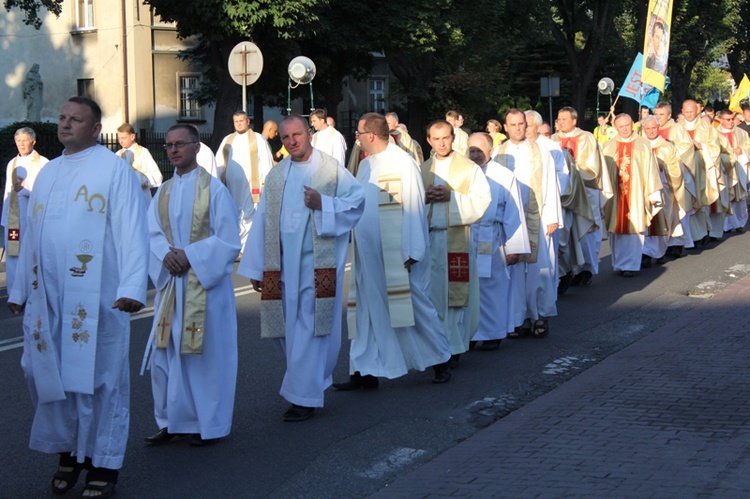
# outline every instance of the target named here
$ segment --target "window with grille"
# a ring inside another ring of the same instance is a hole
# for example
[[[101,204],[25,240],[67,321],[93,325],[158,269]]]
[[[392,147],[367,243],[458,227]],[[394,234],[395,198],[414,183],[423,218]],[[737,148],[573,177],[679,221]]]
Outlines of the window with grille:
[[[198,120],[202,119],[201,107],[194,95],[198,88],[200,83],[200,74],[178,74],[179,86],[179,97],[180,101],[179,110],[179,119],[186,120]]]

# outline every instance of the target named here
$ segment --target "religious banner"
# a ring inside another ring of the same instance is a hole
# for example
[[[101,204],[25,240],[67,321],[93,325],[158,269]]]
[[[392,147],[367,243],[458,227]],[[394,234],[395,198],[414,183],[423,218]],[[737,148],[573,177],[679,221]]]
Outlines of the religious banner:
[[[647,55],[643,63],[643,82],[657,88],[662,92],[665,88],[670,34],[670,22],[672,15],[672,0],[649,0],[649,5],[647,17],[647,27],[644,42],[644,51]]]
[[[748,99],[750,92],[750,79],[748,79],[747,75],[743,73],[743,77],[736,91],[730,99],[729,106],[728,105],[729,110],[738,113],[742,114],[742,109],[739,103],[743,100]]]
[[[653,110],[654,106],[658,103],[660,93],[659,89],[642,82],[643,55],[639,52],[636,57],[626,78],[618,94],[620,97],[629,98],[636,101],[640,104],[648,107]]]

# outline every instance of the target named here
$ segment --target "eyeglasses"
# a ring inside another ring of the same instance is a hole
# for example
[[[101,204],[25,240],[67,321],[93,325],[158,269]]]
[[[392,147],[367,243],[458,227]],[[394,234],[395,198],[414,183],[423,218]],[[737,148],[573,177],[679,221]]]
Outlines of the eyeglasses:
[[[164,144],[164,149],[166,150],[170,150],[173,148],[181,149],[185,146],[189,144],[193,144],[198,143],[194,141],[190,142],[182,141],[178,141],[176,142],[171,143],[169,142]]]
[[[375,132],[365,131],[361,132],[357,130],[356,132],[355,130],[355,137],[359,137],[366,134],[370,133],[374,133]]]

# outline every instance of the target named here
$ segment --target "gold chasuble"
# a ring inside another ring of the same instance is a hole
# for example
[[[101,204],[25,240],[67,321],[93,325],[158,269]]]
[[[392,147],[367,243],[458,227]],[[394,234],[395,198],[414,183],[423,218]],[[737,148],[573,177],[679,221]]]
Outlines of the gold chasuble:
[[[282,305],[284,291],[282,287],[281,274],[280,222],[286,176],[291,165],[291,157],[287,157],[269,172],[265,181],[266,210],[265,225],[263,286],[261,294],[261,338],[285,338],[285,322]],[[314,262],[315,303],[314,332],[315,336],[331,335],[336,288],[336,238],[331,236],[320,236],[317,232],[315,223],[311,222]],[[317,169],[312,172],[311,187],[324,196],[335,197],[338,183],[338,160],[325,154],[320,154]],[[312,216],[312,209],[307,216]]]
[[[245,138],[248,142],[250,173],[249,181],[253,203],[257,204],[260,200],[261,188],[261,184],[258,163],[258,147],[256,135],[252,130],[248,130],[247,132],[241,135],[244,140]],[[228,164],[229,153],[234,140],[239,134],[236,131],[227,138],[222,151],[224,163],[224,173]],[[222,182],[226,184],[226,174],[225,172]]]
[[[15,189],[11,188],[9,198],[8,225],[7,229],[8,245],[6,249],[8,256],[19,256],[21,232],[20,231],[20,212],[18,194]],[[13,186],[19,185],[21,181],[18,176],[17,165],[18,155],[13,160],[11,167],[11,179]],[[29,171],[39,171],[40,156],[38,152],[34,150],[31,154],[31,163],[29,167]]]
[[[470,278],[469,265],[469,225],[453,226],[450,219],[450,202],[431,203],[428,212],[428,223],[432,216],[434,209],[446,209],[447,233],[448,298],[448,307],[468,307]],[[453,153],[451,157],[448,178],[443,179],[448,189],[465,195],[469,194],[470,176],[476,167],[473,161],[459,153]],[[434,184],[435,180],[434,163],[434,156],[421,165],[422,176],[425,188]]]
[[[541,226],[541,213],[543,205],[543,197],[542,186],[543,174],[540,148],[535,142],[529,141],[532,150],[531,169],[531,174],[529,178],[529,184],[530,194],[528,198],[527,205],[524,210],[526,218],[528,232],[531,251],[527,254],[521,254],[518,261],[530,263],[536,263],[538,256],[538,247],[540,230],[545,234],[545,230]],[[500,146],[496,157],[496,161],[503,166],[512,170],[508,165],[513,163],[508,159],[507,150],[511,142],[507,141]]]
[[[206,305],[206,291],[201,285],[192,267],[188,271],[184,305],[180,351],[181,354],[202,354],[203,348]],[[210,188],[211,176],[204,168],[198,167],[191,225],[190,244],[210,237]],[[170,276],[157,311],[157,319],[154,323],[154,337],[158,348],[168,348],[172,329],[170,324],[174,312],[176,276]],[[161,226],[170,245],[174,244],[169,213],[169,205],[173,180],[171,179],[162,186],[158,201],[158,212]]]
[[[612,182],[604,164],[598,142],[591,133],[576,128],[569,133],[559,132],[553,135],[552,139],[558,142],[563,149],[568,149],[573,157],[578,171],[586,187],[602,191],[606,199],[612,196]]]
[[[617,234],[637,234],[645,232],[659,208],[653,208],[648,197],[660,191],[662,186],[655,157],[649,141],[633,135],[628,139],[616,139],[608,141],[602,148],[612,178],[617,179],[614,183],[615,194],[605,207],[604,221],[608,231]],[[669,231],[665,228],[659,235],[667,235]]]

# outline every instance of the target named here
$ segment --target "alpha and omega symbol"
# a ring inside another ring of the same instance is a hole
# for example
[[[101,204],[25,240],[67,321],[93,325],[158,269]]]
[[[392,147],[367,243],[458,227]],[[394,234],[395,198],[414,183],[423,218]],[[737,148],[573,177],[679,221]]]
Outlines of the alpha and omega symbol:
[[[76,203],[81,195],[86,203],[88,203],[88,211],[93,212],[95,203],[98,207],[98,212],[103,214],[105,213],[106,201],[103,195],[96,193],[89,196],[88,189],[84,183],[78,190],[74,199]],[[95,201],[99,201],[96,204]]]

